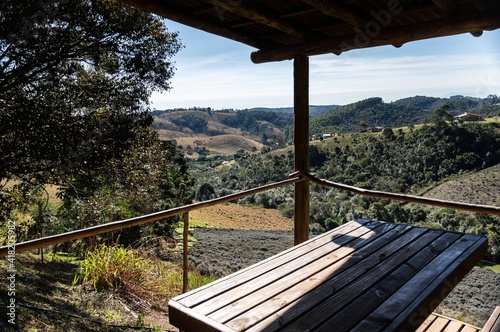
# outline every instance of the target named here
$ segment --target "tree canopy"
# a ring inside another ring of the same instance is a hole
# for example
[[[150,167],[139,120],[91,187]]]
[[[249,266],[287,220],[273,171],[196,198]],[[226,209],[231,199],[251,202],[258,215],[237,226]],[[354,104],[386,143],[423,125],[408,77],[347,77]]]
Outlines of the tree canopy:
[[[67,0],[59,1],[7,0],[0,4],[0,149],[0,178],[33,176],[36,172],[38,177],[49,177],[52,181],[67,173],[93,162],[120,154],[131,134],[132,128],[149,124],[147,117],[142,114],[148,107],[148,99],[153,91],[170,89],[170,80],[174,71],[171,59],[181,46],[176,33],[168,33],[161,20],[150,14],[146,14],[109,0]]]
[[[177,33],[169,32],[161,19],[149,13],[145,13],[112,0],[60,0],[56,1],[6,0],[0,3],[0,186],[1,221],[13,208],[12,202],[30,186],[40,186],[47,183],[57,184],[72,197],[94,197],[90,191],[96,183],[110,185],[112,180],[122,184],[131,180],[124,177],[125,171],[136,174],[134,170],[141,169],[152,160],[151,153],[159,149],[166,152],[154,152],[156,162],[170,164],[175,158],[175,147],[161,145],[150,127],[152,120],[149,112],[149,98],[154,91],[163,91],[171,89],[170,80],[175,72],[172,57],[183,47]],[[174,181],[156,173],[166,170],[165,166],[151,168],[152,178],[164,177],[159,183],[169,187]],[[141,182],[144,190],[150,192],[148,181],[136,177],[135,181]],[[16,186],[10,188],[7,180],[15,180]]]

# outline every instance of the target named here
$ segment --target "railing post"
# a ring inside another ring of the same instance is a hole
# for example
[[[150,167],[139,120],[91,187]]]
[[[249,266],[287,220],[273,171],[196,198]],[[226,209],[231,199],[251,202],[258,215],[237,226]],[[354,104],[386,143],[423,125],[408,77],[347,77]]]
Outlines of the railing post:
[[[309,60],[307,56],[297,55],[294,59],[294,137],[295,159],[295,171],[300,171],[309,173]],[[298,244],[307,240],[309,236],[309,180],[295,184],[295,196],[294,243]]]
[[[188,242],[189,220],[189,212],[185,212],[183,215],[183,222],[184,226],[183,231],[183,293],[186,293],[188,290]]]

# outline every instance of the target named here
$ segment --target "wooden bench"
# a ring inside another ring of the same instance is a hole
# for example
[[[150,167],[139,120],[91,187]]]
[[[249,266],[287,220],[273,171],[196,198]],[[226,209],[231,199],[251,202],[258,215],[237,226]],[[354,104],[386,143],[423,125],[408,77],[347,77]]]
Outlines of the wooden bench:
[[[481,328],[447,317],[436,313],[431,314],[417,330],[417,332],[481,332]]]
[[[500,306],[497,306],[492,315],[488,320],[482,330],[482,332],[500,332]]]
[[[427,229],[376,221],[359,220],[350,222],[263,261],[202,287],[176,297],[169,302],[170,323],[185,331],[393,331],[415,331],[426,319],[453,288],[485,255],[488,241],[483,236]]]

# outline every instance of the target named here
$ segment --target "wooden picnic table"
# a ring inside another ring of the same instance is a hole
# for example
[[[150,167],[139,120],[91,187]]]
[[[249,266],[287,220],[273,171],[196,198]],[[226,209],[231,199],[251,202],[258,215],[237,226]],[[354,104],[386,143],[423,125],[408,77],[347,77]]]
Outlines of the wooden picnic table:
[[[487,251],[487,240],[483,236],[429,229],[376,221],[358,220],[352,221],[272,257],[204,286],[173,298],[169,303],[170,323],[184,331],[353,331],[415,331],[453,288],[481,259]]]

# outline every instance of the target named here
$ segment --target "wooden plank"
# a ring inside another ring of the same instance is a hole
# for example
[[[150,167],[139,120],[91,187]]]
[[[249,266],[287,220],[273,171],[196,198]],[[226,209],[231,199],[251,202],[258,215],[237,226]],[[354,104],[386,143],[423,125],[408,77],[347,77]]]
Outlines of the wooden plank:
[[[277,296],[284,298],[289,302],[293,301],[301,296],[309,290],[317,286],[327,279],[339,273],[348,268],[347,261],[351,266],[355,260],[359,260],[363,252],[373,251],[373,241],[376,246],[375,249],[381,247],[384,241],[376,241],[377,238],[390,230],[396,229],[396,225],[386,225],[391,227],[380,227],[374,230],[365,238],[361,237],[351,242],[346,246],[342,246],[332,243],[331,247],[324,246],[322,251],[329,254],[315,257],[308,256],[303,259],[308,263],[300,268],[289,274],[282,273],[274,282],[268,283],[263,287],[259,289],[256,288],[244,297],[213,313],[209,317],[215,320],[223,322],[232,321],[226,325],[233,328],[244,325],[246,328],[260,319],[267,316],[273,311],[279,310],[283,303],[283,299],[278,307],[274,304],[268,302],[266,306],[262,304],[270,299],[269,298]],[[387,233],[392,237],[387,236],[386,243],[397,237],[397,231]],[[290,292],[290,290],[299,285],[300,292]],[[409,227],[400,227],[403,233],[409,229]],[[356,252],[358,258],[352,259],[352,255]],[[266,315],[261,318],[257,313]],[[242,290],[237,289],[238,294],[239,296]],[[244,317],[236,317],[243,314]],[[336,249],[332,250],[336,245]],[[247,317],[249,314],[251,318]]]
[[[482,332],[500,332],[500,306],[497,306],[494,311],[493,313],[488,320],[482,330]]]
[[[260,63],[287,60],[291,59],[297,54],[309,55],[310,56],[330,53],[339,54],[346,51],[386,45],[403,45],[408,42],[426,39],[472,32],[473,31],[488,30],[494,30],[500,28],[500,18],[496,12],[490,12],[475,16],[461,15],[455,15],[447,18],[441,19],[388,29],[382,29],[380,33],[372,38],[365,44],[355,43],[356,37],[355,33],[349,36],[345,36],[321,39],[316,41],[309,41],[299,44],[257,50],[251,54],[251,60],[255,63]]]
[[[447,326],[449,322],[450,321],[442,317],[437,317],[435,321],[433,323],[429,328],[428,331],[431,332],[443,332],[443,331]]]
[[[427,332],[429,327],[429,325],[430,327],[436,318],[437,320],[437,316],[433,314],[430,314],[427,319],[422,323],[416,331],[417,332]]]
[[[243,328],[248,328],[293,303],[326,281],[343,272],[375,251],[400,236],[402,232],[406,232],[409,228],[400,231],[396,229],[390,232],[384,234],[372,242],[358,250],[351,256],[338,261],[314,275],[294,285],[281,294],[267,296],[266,301],[257,305],[253,308],[228,322],[226,325],[235,328],[240,325]],[[311,302],[311,306],[314,306],[314,302]],[[272,321],[274,316],[268,319]],[[355,277],[353,274],[348,277]],[[255,330],[260,329],[257,326]]]
[[[283,292],[272,297],[233,320],[227,323],[228,326],[234,327],[241,323],[246,329],[264,319],[265,321],[250,329],[258,331],[263,325],[274,324],[277,322],[282,325],[288,320],[293,320],[296,315],[300,315],[304,312],[313,307],[325,297],[336,287],[340,290],[342,286],[358,276],[355,271],[344,272],[343,279],[335,283],[331,279],[345,271],[368,256],[400,236],[394,231],[386,234],[364,247],[357,251],[351,256],[343,259],[316,274],[312,277],[306,279]],[[364,264],[358,273],[363,275],[363,271],[370,268],[368,265]],[[310,300],[309,306],[302,305],[298,307],[294,305],[298,303],[303,303]],[[376,254],[376,260],[380,259],[381,252],[388,248],[383,248]],[[325,282],[327,283],[326,289],[317,289],[324,286],[319,286]],[[288,313],[288,318],[281,314],[280,310]],[[409,240],[408,236],[405,240]],[[278,321],[274,321],[277,317]]]
[[[369,241],[372,236],[376,235],[376,230],[380,228],[382,232],[386,227],[379,227],[374,230],[361,227],[344,236],[337,237],[332,241],[311,251],[307,255],[300,255],[295,259],[289,261],[277,268],[271,268],[263,274],[258,277],[241,284],[233,288],[226,292],[221,292],[211,299],[203,303],[203,305],[195,309],[200,313],[207,315],[226,306],[233,311],[234,302],[246,296],[252,296],[258,290],[268,285],[276,282],[282,284],[284,277],[297,271],[302,276],[305,269],[315,269],[314,264],[311,268],[311,263],[318,259],[322,259],[326,261],[338,260],[344,257],[340,255],[349,255],[354,250],[348,251],[343,250],[343,253],[336,252],[344,246],[352,247],[354,241],[360,241],[361,246]],[[227,313],[224,309],[217,314],[223,319]]]
[[[448,319],[444,317],[440,317],[441,319],[445,319],[447,322],[448,323],[443,331],[446,332],[461,332],[465,326],[464,325],[463,323],[455,320]]]
[[[182,331],[195,332],[195,331],[212,332],[235,332],[233,330],[215,321],[214,321],[203,315],[200,315],[174,301],[170,300],[168,305],[169,307],[169,319],[170,323],[177,327]]]
[[[471,325],[448,317],[438,314],[434,312],[419,326],[416,332],[480,332],[480,328]],[[443,324],[435,324],[433,323],[438,320],[445,321],[446,323],[443,330]]]
[[[442,232],[427,232],[423,229],[413,228],[408,232],[367,256],[361,255],[361,261],[356,262],[353,266],[323,283],[296,301],[290,303],[249,329],[248,331],[259,331],[265,328],[271,332],[285,326],[287,331],[303,331],[303,326],[313,322],[321,321],[332,313],[340,310],[351,301],[362,293],[368,287],[377,282],[391,271],[387,270],[387,266],[407,259],[412,256],[414,252],[420,250],[434,240]],[[296,323],[297,320],[302,320],[293,329],[290,324]],[[278,297],[275,301],[280,301]]]
[[[368,21],[355,12],[339,4],[335,4],[335,3],[329,0],[306,0],[303,1],[313,6],[319,10],[324,14],[340,19],[353,26],[359,28],[364,26]]]
[[[283,19],[277,16],[274,16],[267,13],[253,8],[247,5],[243,2],[239,2],[237,6],[230,2],[216,0],[212,0],[211,2],[222,9],[229,11],[233,14],[239,15],[246,18],[250,19],[254,22],[258,22],[265,25],[287,34],[295,37],[301,40],[305,40],[307,35],[305,31]]]
[[[309,173],[309,60],[307,56],[295,55],[294,62],[294,156],[295,171],[299,171]],[[294,243],[297,245],[307,240],[309,236],[309,206],[310,202],[309,195],[309,181],[294,184],[295,186],[294,229]]]
[[[479,332],[479,329],[475,328],[471,326],[466,326],[459,332]]]
[[[352,232],[361,227],[369,229],[378,227],[380,223],[367,220],[357,220],[344,224],[333,230],[323,234],[297,246],[291,248],[230,275],[219,279],[211,283],[176,297],[172,299],[188,307],[194,306],[205,301],[222,292],[233,288],[258,276],[267,272],[271,269],[287,263],[292,260],[304,255],[320,246],[324,245],[332,241],[336,238]]]
[[[455,2],[452,0],[432,0],[433,3],[444,11],[449,14],[453,14],[456,10],[457,8]]]
[[[417,253],[408,260],[401,260],[387,264],[381,264],[384,269],[392,272],[364,292],[341,311],[327,320],[319,327],[314,331],[330,331],[333,326],[339,331],[372,331],[370,327],[362,326],[359,330],[357,326],[361,317],[368,316],[390,297],[400,291],[400,288],[413,278],[415,274],[420,271],[425,271],[426,267],[441,254],[449,248],[450,244],[454,244],[459,239],[459,235],[455,234],[445,233],[429,245],[418,251],[413,251]],[[352,315],[355,311],[356,315]],[[325,318],[329,318],[326,314]]]
[[[425,319],[439,304],[444,298],[463,277],[486,253],[487,241],[483,237],[465,234],[440,254],[424,269],[420,271],[409,281],[351,331],[378,331],[383,330],[392,331],[402,329],[408,331],[416,330]],[[422,285],[429,285],[423,290]]]

